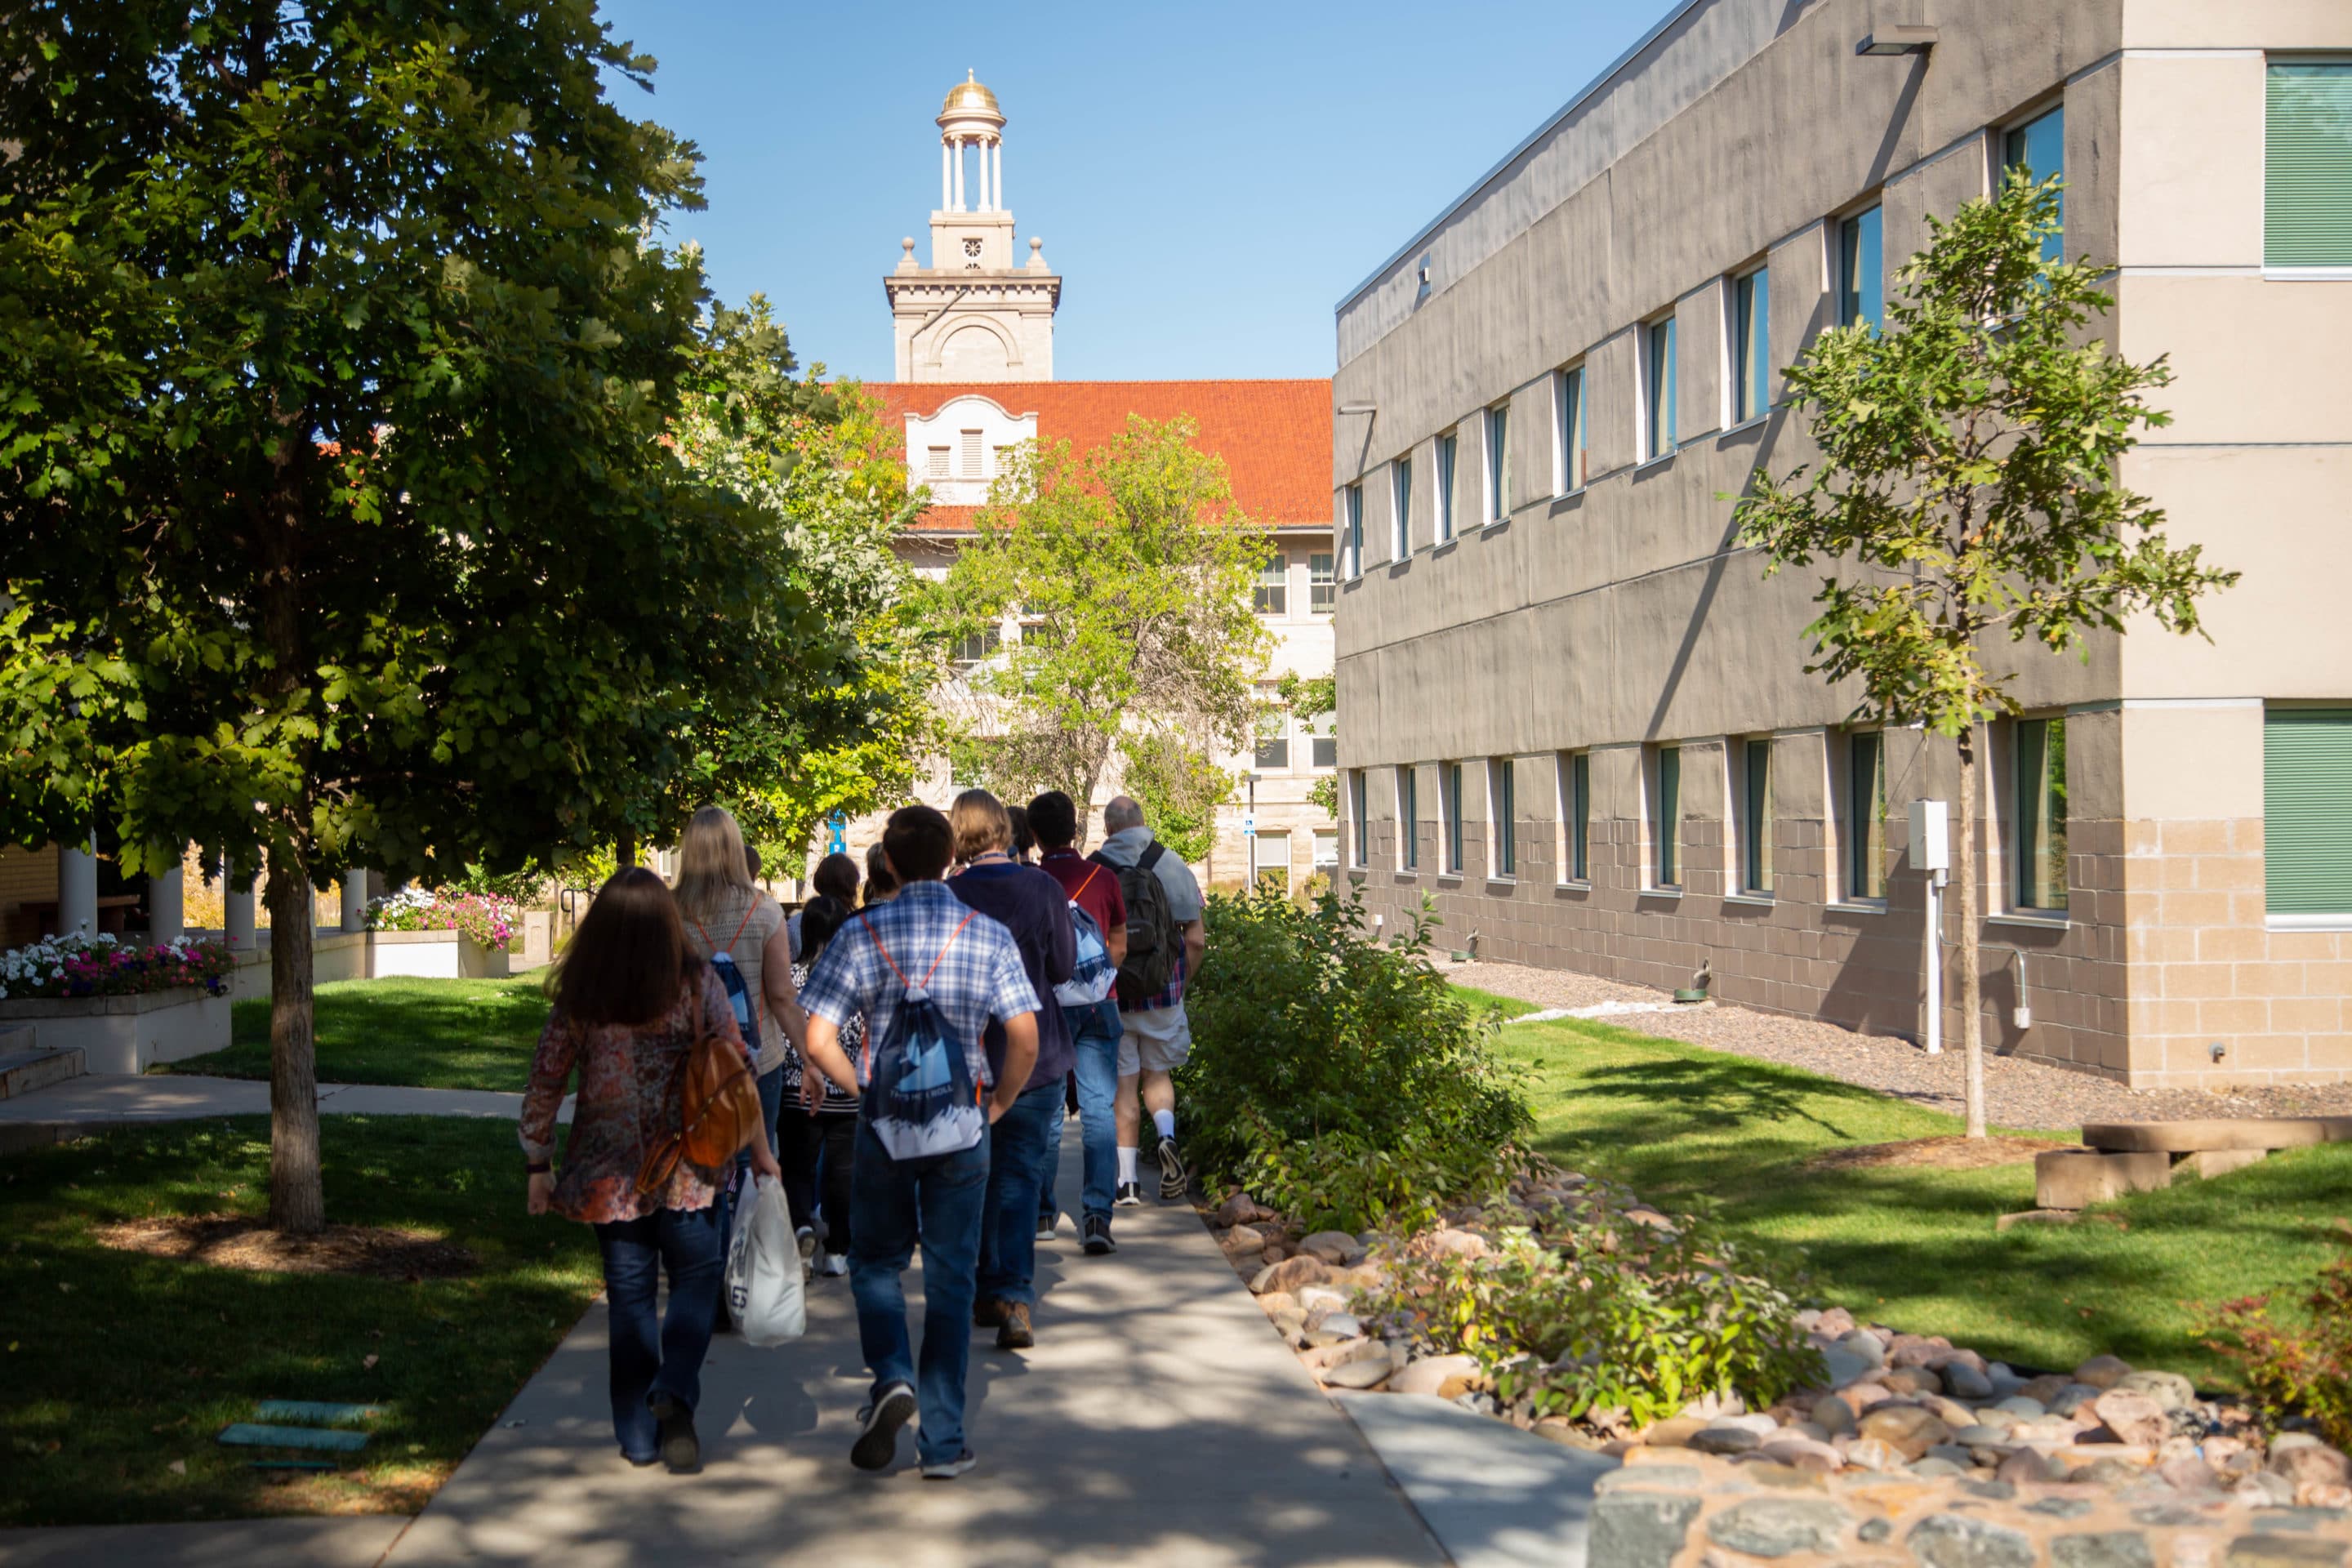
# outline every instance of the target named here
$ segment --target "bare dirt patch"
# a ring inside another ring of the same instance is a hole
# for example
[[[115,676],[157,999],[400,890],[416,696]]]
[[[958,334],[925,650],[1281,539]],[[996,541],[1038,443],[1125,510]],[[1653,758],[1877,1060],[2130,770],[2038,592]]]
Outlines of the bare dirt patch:
[[[1804,1169],[1814,1171],[1905,1166],[1923,1166],[1956,1170],[1972,1170],[2029,1161],[2042,1152],[2079,1146],[2062,1140],[1998,1135],[1976,1140],[1958,1135],[1945,1135],[1892,1142],[1829,1149],[1805,1162]]]
[[[93,1228],[93,1238],[110,1248],[245,1271],[341,1274],[401,1280],[461,1277],[474,1272],[478,1262],[469,1250],[426,1233],[404,1229],[331,1226],[316,1236],[290,1237],[268,1229],[266,1222],[251,1215],[157,1215]]]

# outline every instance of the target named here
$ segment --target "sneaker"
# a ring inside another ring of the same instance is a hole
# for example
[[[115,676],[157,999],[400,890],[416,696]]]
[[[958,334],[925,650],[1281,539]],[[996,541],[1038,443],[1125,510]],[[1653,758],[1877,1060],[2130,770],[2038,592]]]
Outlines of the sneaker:
[[[969,1448],[962,1450],[954,1459],[926,1463],[920,1468],[921,1479],[943,1480],[956,1479],[971,1469],[976,1465],[976,1458]]]
[[[805,1265],[813,1258],[817,1247],[817,1239],[814,1228],[809,1226],[800,1226],[795,1233],[796,1247],[801,1259]]]
[[[1084,1251],[1090,1256],[1101,1256],[1115,1253],[1118,1247],[1112,1237],[1110,1222],[1106,1215],[1087,1215],[1083,1224]]]
[[[1034,1238],[1038,1242],[1050,1242],[1055,1237],[1058,1216],[1050,1215],[1040,1215]]]
[[[845,1278],[849,1272],[849,1263],[846,1255],[827,1250],[819,1254],[815,1268],[816,1276],[826,1278]]]
[[[691,1410],[668,1393],[657,1390],[647,1394],[647,1407],[657,1422],[657,1455],[673,1474],[695,1474],[701,1469],[698,1438],[694,1426]]]
[[[901,1380],[888,1384],[874,1404],[858,1412],[861,1431],[851,1450],[851,1462],[857,1468],[870,1471],[885,1469],[894,1458],[898,1431],[916,1414],[917,1403],[913,1388]]]
[[[998,1326],[1003,1320],[1007,1305],[1000,1300],[983,1297],[975,1297],[971,1320],[975,1328],[987,1328]]]
[[[1120,1182],[1117,1187],[1114,1201],[1114,1207],[1141,1206],[1142,1202],[1142,1192],[1139,1181]]]
[[[995,1341],[996,1348],[1003,1352],[1033,1348],[1036,1341],[1032,1328],[1030,1309],[1025,1303],[1011,1302],[1003,1304],[1003,1313]]]
[[[1173,1139],[1162,1139],[1158,1145],[1158,1156],[1162,1171],[1160,1195],[1163,1201],[1172,1201],[1185,1197],[1190,1182],[1189,1173]]]

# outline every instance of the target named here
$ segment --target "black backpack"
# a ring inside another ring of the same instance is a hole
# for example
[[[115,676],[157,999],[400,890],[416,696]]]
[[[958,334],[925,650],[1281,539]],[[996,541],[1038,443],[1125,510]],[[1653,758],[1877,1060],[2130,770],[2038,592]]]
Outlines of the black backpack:
[[[1181,931],[1155,868],[1165,851],[1165,846],[1155,842],[1147,847],[1133,866],[1116,866],[1098,851],[1090,858],[1115,873],[1128,910],[1128,948],[1117,978],[1117,995],[1121,1005],[1132,1010],[1167,988],[1178,964]]]

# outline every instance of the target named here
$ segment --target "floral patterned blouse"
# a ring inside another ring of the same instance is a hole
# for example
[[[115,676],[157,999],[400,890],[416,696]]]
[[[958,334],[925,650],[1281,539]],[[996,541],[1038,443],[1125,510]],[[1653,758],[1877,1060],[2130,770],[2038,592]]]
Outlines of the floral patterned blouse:
[[[679,1126],[683,1068],[696,1039],[699,1014],[711,1030],[743,1046],[723,984],[706,965],[666,1016],[646,1025],[572,1026],[560,1008],[552,1010],[536,1049],[520,1119],[520,1139],[528,1161],[552,1159],[560,1104],[576,1067],[580,1085],[551,1204],[554,1212],[588,1224],[627,1221],[661,1209],[699,1210],[715,1199],[714,1173],[681,1161],[667,1187],[658,1194],[639,1194],[635,1177],[650,1147]]]

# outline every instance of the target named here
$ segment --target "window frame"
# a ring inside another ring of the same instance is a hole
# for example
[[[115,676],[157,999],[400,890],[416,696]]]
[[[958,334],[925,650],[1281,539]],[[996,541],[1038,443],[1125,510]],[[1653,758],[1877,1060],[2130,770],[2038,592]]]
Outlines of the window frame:
[[[2000,162],[1995,183],[1996,189],[2005,182],[2011,168],[2026,166],[2030,176],[2038,182],[2053,175],[2064,176],[2064,104],[2062,97],[2012,120],[2000,127],[1998,151]],[[2058,166],[2048,170],[2035,168],[2021,155],[2024,149],[2021,139],[2052,120],[2057,121]],[[2065,188],[2062,185],[2059,192],[2059,231],[2044,237],[2042,258],[2052,261],[2063,261],[2064,249]]]
[[[1586,376],[1587,362],[1580,360],[1554,373],[1555,419],[1554,423],[1556,495],[1576,495],[1585,488],[1589,476],[1589,439]]]
[[[1287,773],[1292,771],[1290,760],[1291,725],[1287,714],[1277,711],[1260,714],[1256,734],[1254,738],[1253,770],[1259,773]],[[1267,761],[1268,752],[1278,749],[1278,760]]]
[[[1560,875],[1558,879],[1560,886],[1589,888],[1591,884],[1590,851],[1591,809],[1591,755],[1589,749],[1556,753],[1556,786],[1561,827]]]
[[[1420,869],[1420,856],[1418,845],[1418,764],[1401,764],[1396,769],[1397,810],[1400,827],[1398,848],[1398,869],[1401,873],[1416,872]]]
[[[1281,895],[1287,898],[1292,883],[1292,841],[1294,835],[1291,829],[1284,828],[1250,834],[1250,884],[1253,891],[1263,886],[1266,872],[1276,868],[1261,859],[1262,847],[1272,841],[1280,841],[1284,853],[1278,867],[1282,874]]]
[[[1353,820],[1353,858],[1350,864],[1357,868],[1369,868],[1370,863],[1370,849],[1369,795],[1367,769],[1350,770],[1348,801]]]
[[[1362,570],[1362,484],[1359,481],[1343,487],[1343,515],[1341,550],[1346,567],[1346,579],[1351,581],[1360,576]],[[1336,607],[1336,582],[1333,595]]]
[[[2298,846],[2280,843],[2282,826],[2290,823],[2296,838],[2313,838],[2332,848],[2347,837],[2339,825],[2331,830],[2324,816],[2332,810],[2352,823],[2352,703],[2338,701],[2266,705],[2263,715],[2263,895],[2266,930],[2352,931],[2352,868],[2338,873],[2344,879],[2342,894],[2324,901],[2283,884],[2279,874],[2283,849]],[[2344,773],[2340,781],[2332,776],[2316,812],[2309,811],[2305,797],[2311,793],[2308,776],[2289,782],[2281,764],[2291,757],[2300,764],[2315,751],[2336,752]],[[2331,731],[2315,742],[2298,733],[2313,727]],[[2321,903],[2335,907],[2282,909],[2282,902]]]
[[[1770,410],[1769,263],[1760,263],[1733,276],[1727,296],[1727,426],[1737,426],[1765,417]]]
[[[1486,514],[1484,525],[1491,527],[1507,521],[1510,514],[1508,457],[1509,404],[1507,399],[1487,406],[1481,416],[1482,452],[1485,470]]]
[[[1287,619],[1289,558],[1286,550],[1276,548],[1263,563],[1254,587],[1253,614],[1262,617]],[[1270,595],[1276,596],[1273,603],[1268,602]]]
[[[1726,750],[1729,762],[1734,850],[1731,883],[1738,897],[1760,900],[1773,899],[1772,837],[1774,815],[1772,786],[1774,736],[1750,734],[1727,737]]]
[[[1487,759],[1489,844],[1487,858],[1489,880],[1517,880],[1516,801],[1516,759],[1503,755]]]
[[[1409,453],[1391,459],[1391,498],[1392,512],[1392,559],[1401,562],[1409,559],[1412,552],[1411,533],[1411,510],[1412,478],[1412,461]]]
[[[2283,74],[2313,70],[2345,73],[2346,91],[2352,94],[2352,55],[2337,49],[2304,52],[2277,51],[2266,54],[2264,61],[2264,147],[2263,266],[2265,275],[2286,278],[2336,279],[2352,278],[2352,236],[2347,236],[2341,252],[2316,260],[2274,257],[2273,246],[2292,243],[2294,237],[2280,232],[2274,239],[2273,216],[2273,173],[2281,164],[2273,128],[2273,84]]]
[[[1436,486],[1434,495],[1436,515],[1433,544],[1450,543],[1456,534],[1455,491],[1458,466],[1459,426],[1440,433],[1435,442]]]
[[[1676,362],[1678,346],[1675,312],[1670,310],[1640,324],[1640,372],[1641,381],[1639,448],[1644,464],[1672,457],[1679,448],[1676,412]]]
[[[1685,889],[1679,836],[1682,745],[1678,742],[1657,742],[1643,747],[1643,807],[1648,841],[1644,847],[1643,892],[1679,896]]]
[[[1839,217],[1836,227],[1837,325],[1848,327],[1864,321],[1875,331],[1881,327],[1885,314],[1884,213],[1882,201],[1874,200]],[[1869,271],[1867,289],[1862,288],[1862,240],[1867,233],[1875,261]],[[1864,303],[1874,300],[1875,314],[1864,310]]]
[[[1444,831],[1441,847],[1441,874],[1459,878],[1466,875],[1465,855],[1465,810],[1463,799],[1463,763],[1457,759],[1441,763],[1440,779],[1441,809]]]
[[[2067,715],[2061,713],[2018,718],[2009,725],[2009,796],[2011,829],[2004,868],[2010,886],[2009,907],[2017,913],[2054,917],[2067,916],[2071,889],[2067,858],[2066,767]],[[2054,817],[2050,815],[2049,735],[2054,723],[2058,737],[2055,802],[2063,808]],[[2049,857],[2054,851],[2058,876],[2055,902],[2046,901]],[[2041,776],[2029,786],[2028,765],[2042,763]]]
[[[1842,738],[1840,764],[1834,777],[1838,902],[1849,907],[1883,910],[1886,906],[1888,876],[1885,837],[1887,763],[1885,728],[1859,727],[1830,731]],[[1863,741],[1871,742],[1875,814],[1866,816],[1859,805],[1856,767]],[[1875,890],[1871,890],[1858,872],[1866,865],[1874,869]]]
[[[1307,555],[1309,579],[1309,616],[1336,614],[1339,582],[1335,562],[1331,553],[1309,551]],[[1319,576],[1317,563],[1323,563]]]

